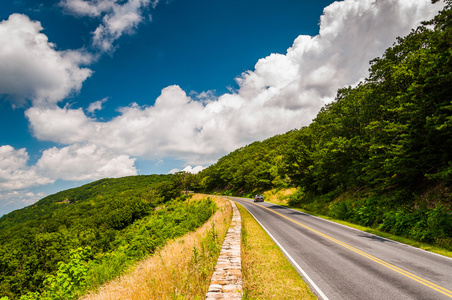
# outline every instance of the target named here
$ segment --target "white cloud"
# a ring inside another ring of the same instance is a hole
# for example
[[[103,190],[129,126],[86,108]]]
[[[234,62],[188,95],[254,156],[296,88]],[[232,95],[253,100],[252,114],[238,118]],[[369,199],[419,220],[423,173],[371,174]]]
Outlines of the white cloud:
[[[81,109],[74,109],[54,107],[50,108],[30,108],[25,112],[30,122],[30,127],[38,139],[67,144],[78,143],[90,143],[119,153],[153,159],[164,157],[178,157],[194,164],[207,161],[211,163],[218,158],[219,147],[223,153],[233,150],[241,144],[233,140],[240,128],[231,128],[225,118],[233,117],[234,112],[238,113],[239,103],[234,103],[235,99],[224,97],[218,101],[210,101],[205,107],[202,103],[192,100],[179,86],[171,86],[164,89],[156,101],[154,106],[146,107],[141,107],[135,104],[121,109],[121,115],[108,122],[97,122],[87,117]]]
[[[46,194],[41,192],[35,193],[27,191],[11,191],[9,192],[0,192],[0,218],[5,212],[9,212],[13,210],[21,208],[25,206],[30,205],[36,202],[46,196]]]
[[[136,28],[145,18],[143,16],[145,10],[150,4],[154,9],[159,0],[152,1],[148,0],[130,0],[126,1],[104,0],[93,0],[89,1],[81,0],[62,0],[60,3],[65,9],[79,16],[102,17],[102,22],[93,33],[93,45],[105,52],[110,52],[114,50],[113,42],[126,33],[132,33]],[[147,20],[152,20],[149,14]]]
[[[88,63],[92,60],[92,56],[82,51],[55,51],[55,45],[49,42],[46,35],[40,33],[43,29],[40,22],[30,20],[27,16],[19,14],[11,14],[7,20],[0,22],[0,95],[6,95],[17,105],[23,105],[27,99],[32,99],[35,105],[41,105],[58,102],[72,93],[80,90],[83,82],[91,75],[92,71],[86,68],[81,68],[80,65]]]
[[[29,158],[28,153],[27,153],[25,148],[20,149],[16,150],[12,147],[8,145],[4,145],[6,146],[0,146],[0,170],[4,171],[5,170],[13,170],[24,166]]]
[[[319,35],[313,37],[309,36],[299,36],[287,51],[286,55],[277,55],[273,54],[258,61],[253,72],[246,72],[237,80],[240,86],[239,95],[248,99],[259,99],[267,105],[277,107],[283,106],[288,109],[295,109],[301,112],[304,124],[308,124],[322,105],[333,100],[338,88],[355,84],[362,80],[368,75],[369,61],[374,58],[380,56],[387,47],[391,46],[397,36],[406,35],[410,29],[419,25],[420,21],[431,18],[439,8],[424,0],[411,1],[375,0],[348,0],[334,3],[324,9],[324,13],[321,18]]]
[[[87,117],[82,110],[54,108],[32,108],[26,112],[36,138],[63,143],[89,143],[114,152],[147,159],[159,159],[165,157],[174,157],[193,165],[212,163],[222,155],[247,144],[309,124],[323,105],[334,99],[338,88],[356,84],[368,75],[369,61],[378,56],[395,41],[395,37],[405,35],[422,20],[430,19],[441,7],[424,0],[400,1],[388,0],[348,0],[334,3],[325,9],[321,19],[319,36],[299,36],[285,54],[272,54],[258,61],[253,71],[244,72],[237,80],[240,89],[215,98],[212,92],[194,93],[194,99],[190,97],[177,85],[164,88],[153,106],[140,106],[135,103],[120,110],[120,115],[108,122],[99,122]]]
[[[18,205],[28,205],[33,203],[41,199],[46,196],[46,194],[41,192],[35,193],[27,191],[11,191],[13,192],[0,193],[0,202],[2,202],[4,206],[5,205],[10,205],[17,202],[21,203]]]
[[[89,113],[94,114],[96,110],[102,110],[103,106],[102,108],[103,103],[105,103],[108,99],[108,97],[107,97],[100,100],[96,101],[90,104],[87,110]]]
[[[95,180],[107,177],[120,177],[138,174],[134,165],[135,159],[125,155],[120,155],[101,147],[94,145],[83,145],[75,144],[61,149],[54,147],[44,151],[36,166],[40,173],[48,177],[71,181],[78,181]]]
[[[55,105],[51,107],[32,107],[26,110],[25,114],[30,123],[30,127],[33,131],[36,137],[41,140],[47,140],[65,144],[71,144],[88,140],[91,135],[95,134],[96,129],[94,124],[91,119],[86,116],[82,109],[77,109],[61,108]]]
[[[169,174],[174,174],[181,171],[179,170],[181,169],[173,168],[175,169],[171,169],[168,173]]]
[[[206,168],[207,167],[200,166],[200,165],[193,167],[192,168],[189,164],[189,166],[185,167],[182,171],[194,174],[196,174],[200,172]]]
[[[8,145],[0,146],[0,216],[4,213],[32,204],[46,195],[41,192],[34,193],[28,190],[30,188],[54,183],[58,179],[69,181],[92,181],[103,178],[110,177],[120,177],[138,174],[134,164],[135,159],[123,154],[118,154],[104,148],[94,145],[83,145],[75,144],[61,149],[55,147],[48,149],[43,152],[42,156],[35,165],[28,166],[29,156],[26,149],[16,149]]]
[[[27,165],[29,158],[27,151],[23,148],[17,150],[8,145],[0,146],[0,191],[5,191],[17,189],[22,189],[34,186],[49,184],[55,181],[39,174],[36,169],[28,166]]]
[[[111,11],[116,4],[116,0],[99,0],[95,1],[73,0],[63,0],[59,3],[68,11],[80,16],[84,16],[97,17],[101,16],[102,13],[106,12]]]
[[[169,174],[173,174],[177,173],[181,171],[193,174],[196,174],[200,172],[206,168],[207,167],[204,167],[199,165],[194,167],[192,167],[189,165],[182,170],[176,168],[172,169],[167,173]]]
[[[58,179],[73,181],[78,181],[95,180],[107,177],[120,177],[132,175],[136,175],[137,171],[134,164],[135,159],[123,154],[118,154],[110,150],[94,145],[86,145],[76,144],[62,148],[53,147],[44,151],[41,157],[35,165],[29,166],[28,164],[29,156],[26,149],[15,149],[8,145],[0,146],[0,191],[19,190],[41,185],[53,183]]]

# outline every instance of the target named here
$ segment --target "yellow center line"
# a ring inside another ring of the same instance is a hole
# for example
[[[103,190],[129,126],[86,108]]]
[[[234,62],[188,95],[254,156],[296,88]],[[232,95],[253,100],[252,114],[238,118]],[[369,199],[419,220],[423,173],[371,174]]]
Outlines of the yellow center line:
[[[301,223],[294,220],[284,215],[264,206],[254,203],[255,204],[276,214],[302,227],[327,239],[350,250],[375,262],[392,270],[413,280],[426,286],[447,296],[452,298],[452,291],[446,289],[420,277],[398,267],[378,258],[345,243],[336,239],[313,228]]]

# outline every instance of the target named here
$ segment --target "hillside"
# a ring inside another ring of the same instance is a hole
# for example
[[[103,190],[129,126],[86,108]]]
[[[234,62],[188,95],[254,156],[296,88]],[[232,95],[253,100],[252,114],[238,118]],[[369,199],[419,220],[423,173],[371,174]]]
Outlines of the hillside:
[[[95,288],[118,275],[134,262],[154,252],[156,248],[165,244],[167,240],[180,236],[202,225],[216,209],[216,205],[211,201],[189,201],[180,196],[183,187],[181,175],[152,175],[150,176],[136,176],[113,179],[104,179],[76,188],[60,192],[49,196],[28,207],[15,211],[0,218],[0,296],[7,296],[11,299],[49,299],[62,298],[71,299],[81,295],[86,288]]]
[[[291,205],[416,239],[452,249],[452,197],[451,193],[452,175],[452,89],[452,3],[446,0],[447,5],[434,19],[413,30],[408,36],[401,38],[380,57],[371,61],[369,77],[355,87],[346,87],[339,90],[334,101],[324,107],[310,125],[239,149],[224,157],[198,175],[202,187],[207,191],[251,196],[266,190],[296,187],[299,191],[288,200]]]

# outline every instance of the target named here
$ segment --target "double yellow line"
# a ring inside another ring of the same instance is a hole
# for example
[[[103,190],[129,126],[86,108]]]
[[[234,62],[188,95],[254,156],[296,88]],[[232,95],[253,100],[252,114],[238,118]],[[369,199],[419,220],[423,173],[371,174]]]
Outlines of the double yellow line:
[[[255,204],[276,214],[304,228],[325,238],[356,253],[373,261],[394,271],[413,280],[426,286],[440,293],[452,298],[452,291],[446,289],[431,282],[413,274],[378,258],[358,249],[347,244],[334,238],[315,229],[306,225],[296,221],[284,215],[264,206],[257,204]]]

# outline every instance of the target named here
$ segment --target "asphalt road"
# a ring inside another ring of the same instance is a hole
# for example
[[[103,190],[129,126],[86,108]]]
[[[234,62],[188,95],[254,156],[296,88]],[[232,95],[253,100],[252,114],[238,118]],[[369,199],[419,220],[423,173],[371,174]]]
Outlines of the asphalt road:
[[[361,300],[378,299],[452,299],[452,259],[367,233],[304,213],[269,203],[265,202],[254,203],[251,199],[228,197],[246,208],[261,224],[280,247],[319,299],[357,299]]]

